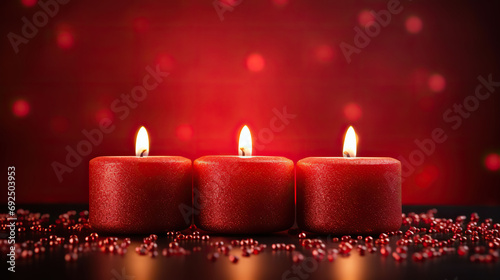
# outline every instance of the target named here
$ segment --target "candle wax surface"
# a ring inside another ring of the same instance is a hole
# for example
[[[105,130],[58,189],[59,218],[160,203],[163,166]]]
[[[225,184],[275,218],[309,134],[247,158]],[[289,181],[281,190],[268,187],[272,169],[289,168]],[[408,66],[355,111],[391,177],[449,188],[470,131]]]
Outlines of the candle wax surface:
[[[189,227],[191,220],[192,197],[191,193],[192,183],[192,167],[191,160],[182,157],[172,156],[154,156],[142,157],[131,156],[127,157],[100,157],[92,159],[89,164],[89,219],[92,227],[99,231],[118,233],[149,233],[173,230],[181,230]]]
[[[328,158],[324,158],[308,158],[300,160],[297,164],[297,222],[300,228],[307,231],[325,234],[368,234],[399,230],[402,218],[401,193],[401,163],[397,160],[390,158],[360,158]]]
[[[204,230],[221,233],[234,234],[250,234],[267,233],[285,230],[291,227],[294,222],[294,166],[293,161],[282,157],[252,156],[248,157],[232,156],[204,156],[194,161],[193,193],[194,197],[194,218],[196,226]]]

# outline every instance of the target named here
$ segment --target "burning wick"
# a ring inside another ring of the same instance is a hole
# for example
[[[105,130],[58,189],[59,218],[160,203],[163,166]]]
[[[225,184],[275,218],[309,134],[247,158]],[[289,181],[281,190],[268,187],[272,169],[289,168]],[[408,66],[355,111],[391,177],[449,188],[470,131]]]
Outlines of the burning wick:
[[[348,151],[344,151],[343,155],[344,153],[344,157],[348,157],[347,158],[351,157]]]
[[[148,150],[145,149],[141,152],[140,157],[143,157],[145,152]]]
[[[242,152],[242,156],[245,156],[245,149],[246,148],[242,147],[240,149]]]

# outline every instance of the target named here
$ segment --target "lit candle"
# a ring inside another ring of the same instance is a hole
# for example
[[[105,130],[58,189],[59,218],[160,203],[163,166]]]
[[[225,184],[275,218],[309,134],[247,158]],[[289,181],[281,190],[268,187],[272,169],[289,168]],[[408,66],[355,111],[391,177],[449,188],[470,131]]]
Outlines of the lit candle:
[[[136,141],[136,156],[121,156],[99,157],[92,159],[89,164],[89,218],[92,228],[99,231],[118,233],[149,233],[184,229],[190,226],[191,216],[185,218],[186,213],[181,211],[182,207],[190,209],[192,204],[191,186],[192,188],[191,160],[177,156],[149,156],[149,139],[145,128],[141,127],[138,133]]]
[[[252,156],[252,141],[249,129],[245,125],[240,134],[238,156],[206,156],[196,159],[193,164],[194,172],[193,184],[194,198],[194,222],[201,229],[214,232],[232,234],[253,234],[275,232],[285,230],[292,226],[294,221],[294,162],[284,157],[268,156]]]
[[[343,152],[343,157],[313,157],[300,160],[297,164],[297,222],[300,228],[306,231],[325,234],[370,234],[398,230],[401,225],[401,163],[396,159],[384,157],[356,157],[356,136],[354,130],[351,126],[345,136]]]

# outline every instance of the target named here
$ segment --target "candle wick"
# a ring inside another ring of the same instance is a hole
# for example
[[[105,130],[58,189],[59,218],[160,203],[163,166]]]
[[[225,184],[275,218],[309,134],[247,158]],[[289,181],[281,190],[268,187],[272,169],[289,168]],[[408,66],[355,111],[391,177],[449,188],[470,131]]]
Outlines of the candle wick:
[[[241,147],[240,149],[242,153],[242,156],[245,156],[245,151],[244,147]]]
[[[141,152],[140,157],[143,157],[145,152],[148,150],[145,149]]]
[[[350,156],[349,152],[348,151],[344,151],[344,155],[349,158]]]

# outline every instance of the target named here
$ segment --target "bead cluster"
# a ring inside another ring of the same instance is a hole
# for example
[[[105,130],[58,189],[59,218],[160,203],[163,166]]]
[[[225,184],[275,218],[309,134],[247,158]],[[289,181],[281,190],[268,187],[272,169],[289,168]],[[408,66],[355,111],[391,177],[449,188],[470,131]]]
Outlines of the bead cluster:
[[[398,262],[409,260],[420,262],[452,254],[467,258],[472,262],[485,263],[497,262],[499,256],[500,242],[500,224],[488,218],[481,221],[477,213],[472,213],[468,220],[466,216],[459,216],[454,219],[435,218],[436,210],[433,209],[425,213],[411,213],[402,215],[403,230],[383,233],[377,236],[355,236],[345,235],[340,237],[314,238],[296,228],[290,229],[288,234],[297,238],[298,244],[275,243],[270,245],[271,252],[285,251],[295,263],[303,261],[306,255],[310,255],[318,262],[326,258],[330,263],[339,257],[348,257],[355,251],[361,256],[378,253],[383,257],[391,257]],[[125,255],[132,242],[130,238],[121,239],[110,236],[102,237],[91,229],[88,223],[88,211],[78,212],[72,211],[62,214],[52,223],[48,214],[33,213],[20,209],[17,213],[17,235],[23,242],[14,244],[16,255],[22,258],[28,258],[54,251],[58,247],[64,248],[64,259],[68,262],[77,261],[80,255],[95,251],[115,255]],[[160,250],[157,242],[159,238],[155,233],[145,237],[135,249],[137,254],[156,258],[160,254],[165,257],[182,256],[207,251],[207,261],[216,261],[222,257],[227,257],[228,261],[235,264],[242,258],[258,255],[266,250],[267,245],[251,238],[232,240],[228,245],[222,241],[211,242],[209,235],[203,234],[193,226],[182,232],[167,232],[165,238],[171,239],[167,247]],[[7,214],[0,214],[0,228],[3,232],[8,230]],[[7,239],[2,239],[0,243],[2,253],[8,251],[10,246]],[[181,244],[202,241],[190,250],[184,248]]]

